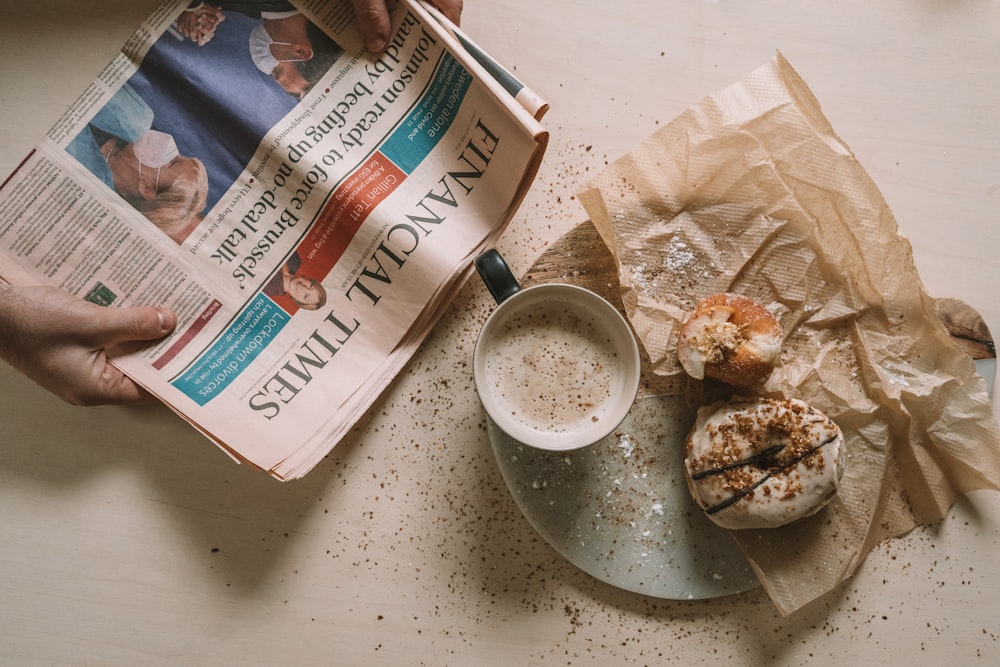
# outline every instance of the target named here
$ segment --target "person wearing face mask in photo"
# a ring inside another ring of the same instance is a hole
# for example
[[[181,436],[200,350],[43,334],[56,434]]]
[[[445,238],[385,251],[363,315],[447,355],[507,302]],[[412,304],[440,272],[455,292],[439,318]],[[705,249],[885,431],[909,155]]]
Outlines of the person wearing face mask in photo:
[[[245,0],[241,2],[206,2],[202,0],[192,0],[189,6],[177,19],[177,26],[181,33],[201,46],[211,40],[216,27],[225,17],[225,11],[236,11],[254,18],[261,18],[262,12],[278,12],[295,10],[290,3],[277,0]],[[353,0],[353,5],[359,28],[366,48],[374,52],[382,52],[389,40],[390,18],[387,0]],[[433,0],[433,4],[452,22],[459,26],[464,0]]]
[[[250,56],[257,69],[274,79],[283,90],[294,97],[301,98],[313,87],[343,53],[343,49],[301,13],[295,10],[287,12],[263,12],[261,21],[251,32],[249,39]]]
[[[210,41],[218,24],[225,19],[225,12],[234,11],[262,20],[250,38],[251,57],[258,69],[275,79],[287,93],[297,97],[305,95],[342,53],[343,49],[286,2],[267,0],[248,0],[241,2],[207,2],[195,0],[178,18],[176,24],[179,31],[197,44],[202,45]],[[391,26],[387,0],[353,0],[353,5],[364,44],[370,51],[381,52],[387,46]],[[463,6],[463,0],[434,0],[433,4],[448,18],[458,26]]]
[[[205,2],[195,0],[178,18],[175,24],[180,32],[200,46],[211,40],[218,24],[225,20],[225,12],[237,12],[259,20],[249,36],[249,50],[251,59],[258,70],[271,77],[290,95],[299,98],[309,91],[343,53],[343,49],[288,2],[264,0],[237,2]]]
[[[91,172],[177,243],[181,243],[200,222],[207,201],[208,183],[207,172],[201,160],[180,155],[172,136],[152,128],[153,111],[127,83],[105,104],[88,125],[67,147],[67,151]]]

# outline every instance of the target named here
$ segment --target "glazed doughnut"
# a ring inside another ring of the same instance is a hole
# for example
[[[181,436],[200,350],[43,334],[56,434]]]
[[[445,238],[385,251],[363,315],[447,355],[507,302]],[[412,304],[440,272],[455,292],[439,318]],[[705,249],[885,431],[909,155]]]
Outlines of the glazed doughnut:
[[[736,529],[777,527],[814,514],[827,504],[837,491],[844,467],[844,440],[840,428],[824,414],[797,399],[738,398],[699,408],[695,425],[686,439],[684,466],[686,478],[692,497],[712,521],[723,528]]]
[[[691,377],[699,380],[711,377],[738,387],[749,387],[761,384],[769,377],[780,356],[783,330],[775,317],[760,304],[746,297],[721,292],[699,302],[694,313],[681,328],[678,343],[678,356],[681,366]]]

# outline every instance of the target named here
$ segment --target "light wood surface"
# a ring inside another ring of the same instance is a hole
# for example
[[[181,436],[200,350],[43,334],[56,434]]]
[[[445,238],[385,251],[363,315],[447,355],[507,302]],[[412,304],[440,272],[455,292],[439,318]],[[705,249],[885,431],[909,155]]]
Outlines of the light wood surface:
[[[0,379],[0,665],[320,665],[895,664],[995,665],[1000,657],[1000,585],[994,566],[1000,551],[1000,494],[982,491],[959,501],[944,521],[878,546],[846,585],[788,618],[781,618],[761,590],[711,601],[665,601],[627,593],[592,579],[562,559],[531,529],[510,497],[493,460],[469,365],[475,336],[491,307],[485,288],[472,281],[417,355],[349,437],[303,481],[283,485],[236,464],[162,407],[72,409],[2,365]],[[988,330],[1000,331],[1000,225],[995,223],[1000,204],[1000,3],[896,0],[766,1],[467,0],[463,27],[549,101],[550,147],[537,182],[499,247],[518,275],[586,217],[574,194],[587,179],[688,107],[782,52],[810,85],[834,127],[879,185],[910,243],[926,290],[933,296],[959,299],[981,314]],[[0,178],[5,178],[107,62],[159,0],[0,2]]]

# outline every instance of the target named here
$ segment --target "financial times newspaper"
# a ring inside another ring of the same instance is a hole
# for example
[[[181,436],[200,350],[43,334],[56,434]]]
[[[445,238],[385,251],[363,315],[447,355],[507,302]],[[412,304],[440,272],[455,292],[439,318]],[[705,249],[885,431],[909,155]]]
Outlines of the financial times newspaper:
[[[171,336],[113,362],[235,458],[285,480],[309,472],[358,420],[411,356],[470,273],[471,258],[494,243],[526,194],[544,152],[548,135],[538,122],[546,105],[431,7],[415,0],[395,4],[390,45],[381,55],[363,49],[349,0],[207,3],[173,0],[161,5],[0,188],[0,277],[12,284],[50,284],[107,307],[153,304],[170,306],[178,315],[178,326]]]

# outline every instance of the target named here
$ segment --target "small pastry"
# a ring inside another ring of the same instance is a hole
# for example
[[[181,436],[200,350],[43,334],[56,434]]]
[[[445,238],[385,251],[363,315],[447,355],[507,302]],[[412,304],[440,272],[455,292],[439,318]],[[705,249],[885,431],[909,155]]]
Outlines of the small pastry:
[[[683,369],[694,379],[714,378],[738,387],[750,387],[762,384],[770,375],[780,356],[783,332],[780,325],[773,315],[757,302],[737,294],[721,293],[709,297],[699,302],[694,313],[681,328],[678,343],[678,358]]]
[[[693,498],[715,524],[728,529],[764,528],[781,526],[816,513],[836,494],[843,472],[845,457],[844,439],[840,428],[824,414],[797,399],[781,400],[754,398],[721,402],[699,409],[696,422],[686,441],[684,467],[688,486]]]

